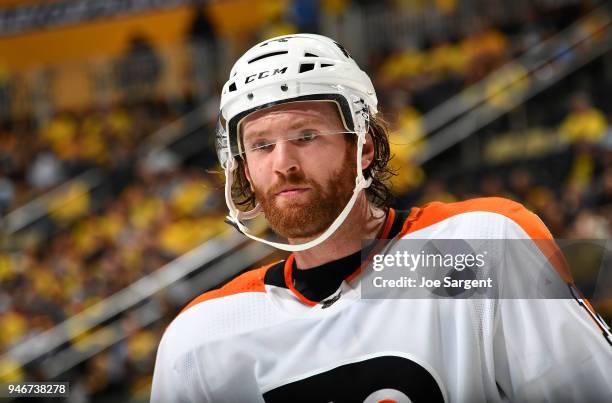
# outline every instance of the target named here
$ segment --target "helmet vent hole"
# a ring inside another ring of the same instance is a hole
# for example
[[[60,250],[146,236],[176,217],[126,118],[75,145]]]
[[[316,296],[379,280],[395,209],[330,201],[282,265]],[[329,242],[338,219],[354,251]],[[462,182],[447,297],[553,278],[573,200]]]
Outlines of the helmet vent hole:
[[[280,86],[281,90],[286,92],[288,89],[288,88],[287,84],[284,84]]]
[[[312,63],[304,63],[300,65],[299,73],[307,72],[308,71],[313,70],[315,65]]]
[[[247,96],[248,99],[251,100],[255,97],[254,96],[253,93],[248,93]]]
[[[334,64],[324,63],[322,63],[321,66],[321,68],[330,67],[334,66]]]
[[[229,88],[229,92],[233,92],[237,90],[236,83],[234,82],[230,84],[228,88]]]
[[[319,57],[318,55],[307,52],[306,52],[304,56],[307,57]]]
[[[276,51],[278,52],[273,52],[262,55],[259,56],[252,59],[248,62],[249,64],[266,58],[279,55],[286,54],[289,52],[287,51]]]

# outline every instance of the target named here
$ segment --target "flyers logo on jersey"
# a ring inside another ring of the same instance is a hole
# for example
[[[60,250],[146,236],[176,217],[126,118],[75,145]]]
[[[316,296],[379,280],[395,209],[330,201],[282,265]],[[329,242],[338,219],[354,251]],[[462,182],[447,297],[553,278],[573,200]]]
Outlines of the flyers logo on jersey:
[[[409,359],[396,356],[382,356],[340,366],[281,386],[266,392],[263,396],[264,400],[271,403],[295,401],[302,401],[328,403],[352,403],[357,402],[372,403],[445,402],[441,387],[432,375],[424,367]]]

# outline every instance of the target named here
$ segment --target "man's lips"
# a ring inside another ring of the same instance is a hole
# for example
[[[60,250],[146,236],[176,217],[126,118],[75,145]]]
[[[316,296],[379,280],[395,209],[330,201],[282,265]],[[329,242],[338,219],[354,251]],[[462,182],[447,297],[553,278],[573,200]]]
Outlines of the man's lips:
[[[308,191],[309,189],[305,187],[288,187],[276,193],[276,196],[293,196]]]

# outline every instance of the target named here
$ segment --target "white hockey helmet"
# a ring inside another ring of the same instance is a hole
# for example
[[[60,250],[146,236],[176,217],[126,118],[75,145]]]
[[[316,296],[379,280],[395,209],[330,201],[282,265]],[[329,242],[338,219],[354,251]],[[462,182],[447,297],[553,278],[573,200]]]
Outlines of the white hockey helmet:
[[[226,175],[225,197],[229,212],[228,221],[247,236],[283,250],[298,251],[310,248],[324,241],[340,226],[352,208],[360,191],[368,187],[372,180],[363,178],[361,162],[362,150],[368,128],[369,116],[377,113],[377,99],[373,85],[367,74],[362,71],[343,46],[328,37],[312,34],[296,34],[269,39],[252,47],[235,63],[223,88],[216,134],[216,145],[218,157]],[[272,242],[256,237],[248,232],[242,221],[253,218],[261,212],[260,204],[246,213],[237,209],[232,198],[233,171],[238,167],[236,159],[241,158],[243,151],[239,130],[241,121],[251,113],[283,103],[318,100],[335,102],[338,106],[343,123],[347,131],[356,133],[357,139],[357,174],[355,188],[351,200],[330,227],[316,239],[305,244],[295,245]]]

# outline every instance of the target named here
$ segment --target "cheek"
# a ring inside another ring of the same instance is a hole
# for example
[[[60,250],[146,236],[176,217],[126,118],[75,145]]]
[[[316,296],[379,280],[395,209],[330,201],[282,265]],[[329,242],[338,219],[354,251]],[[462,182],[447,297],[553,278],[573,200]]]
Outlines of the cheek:
[[[338,175],[355,165],[355,152],[348,147],[344,147],[341,143],[338,147],[327,149],[318,155],[311,155],[304,159],[302,167],[306,176],[320,183],[332,183],[339,179]]]
[[[308,162],[302,166],[305,177],[316,182],[321,185],[329,186],[333,186],[333,184],[338,178],[338,174],[342,172],[345,164],[342,157],[342,154],[335,154],[319,158],[312,157]]]
[[[252,191],[254,186],[258,189],[265,189],[266,179],[270,177],[266,172],[265,167],[261,164],[257,164],[249,163],[249,180]]]

